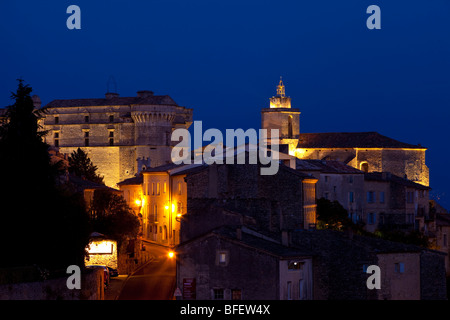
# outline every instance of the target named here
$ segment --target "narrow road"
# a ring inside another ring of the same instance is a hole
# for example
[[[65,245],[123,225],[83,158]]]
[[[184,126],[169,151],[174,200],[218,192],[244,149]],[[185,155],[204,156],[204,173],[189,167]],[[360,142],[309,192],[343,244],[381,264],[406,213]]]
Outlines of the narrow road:
[[[168,255],[169,249],[155,245],[148,245],[147,248],[155,254],[155,259],[151,260],[128,278],[125,283],[117,300],[169,300],[173,299],[173,292],[176,279],[176,267],[175,258],[169,258]]]

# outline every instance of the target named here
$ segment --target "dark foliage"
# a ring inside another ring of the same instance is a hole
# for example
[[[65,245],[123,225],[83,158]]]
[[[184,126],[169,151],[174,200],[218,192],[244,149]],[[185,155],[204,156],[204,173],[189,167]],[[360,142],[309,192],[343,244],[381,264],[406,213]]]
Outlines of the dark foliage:
[[[86,152],[85,152],[80,148],[76,149],[78,150],[72,152],[72,153],[69,157],[69,173],[73,174],[77,176],[96,183],[100,184],[104,184],[102,177],[96,173],[97,168],[92,162],[89,158]]]
[[[126,239],[135,239],[138,233],[140,224],[139,219],[135,216],[123,197],[109,190],[103,189],[99,189],[94,192],[93,204],[91,210],[91,221],[92,229],[118,241],[119,245]]]
[[[0,266],[12,266],[37,265],[52,269],[64,268],[72,264],[82,265],[84,258],[84,251],[88,241],[88,219],[83,200],[80,196],[62,189],[57,182],[59,178],[59,166],[51,164],[48,150],[49,146],[41,140],[45,133],[41,131],[38,125],[38,112],[34,110],[33,102],[30,96],[32,89],[20,79],[17,92],[12,94],[15,103],[7,108],[6,121],[0,127],[0,197],[2,221],[0,225],[0,249],[3,257],[0,261]]]

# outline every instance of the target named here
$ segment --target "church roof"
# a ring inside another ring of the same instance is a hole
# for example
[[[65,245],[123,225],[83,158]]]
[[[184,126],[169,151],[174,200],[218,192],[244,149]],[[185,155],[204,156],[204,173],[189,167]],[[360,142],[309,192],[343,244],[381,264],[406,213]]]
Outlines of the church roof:
[[[123,97],[115,96],[111,98],[74,99],[53,100],[43,108],[64,107],[76,107],[99,106],[107,106],[130,105],[177,105],[175,101],[171,97],[167,95],[156,96],[156,95],[140,97]]]
[[[410,144],[398,141],[375,132],[338,132],[336,133],[304,133],[300,134],[299,140],[297,148],[397,148],[420,149],[425,149],[423,146]]]

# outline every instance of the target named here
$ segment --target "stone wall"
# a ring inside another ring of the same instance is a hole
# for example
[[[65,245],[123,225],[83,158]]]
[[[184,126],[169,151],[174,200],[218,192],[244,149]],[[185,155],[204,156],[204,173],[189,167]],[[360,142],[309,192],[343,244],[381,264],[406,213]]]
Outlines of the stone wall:
[[[104,300],[103,270],[87,270],[82,274],[81,281],[81,289],[68,289],[66,283],[67,280],[70,275],[66,277],[38,282],[32,282],[8,284],[0,285],[0,300]]]
[[[421,279],[420,284],[420,298],[423,300],[448,300],[446,283],[445,258],[445,254],[433,251],[422,251],[420,258],[420,275]]]
[[[297,149],[295,155],[301,159],[335,160],[343,162],[357,169],[361,169],[361,165],[367,162],[369,166],[369,172],[389,172],[401,177],[407,177],[408,179],[427,186],[429,185],[429,170],[425,163],[425,150],[419,149],[385,149],[381,148],[367,149],[362,149],[350,148],[346,149],[340,148],[310,148],[308,149]]]
[[[253,217],[260,223],[261,227],[268,230],[293,229],[303,227],[303,201],[302,178],[289,168],[281,166],[277,174],[270,176],[260,175],[259,165],[245,164],[237,164],[233,165],[212,165],[205,169],[194,174],[189,174],[186,178],[187,182],[188,212],[190,199],[202,198],[211,199],[229,199],[228,203],[232,206],[233,210]],[[264,203],[257,203],[260,198]]]
[[[262,254],[249,248],[238,246],[226,241],[222,241],[215,236],[211,236],[199,241],[193,242],[183,245],[177,254],[180,262],[178,267],[177,280],[177,286],[182,290],[184,278],[196,278],[196,300],[209,300],[213,298],[213,289],[224,289],[224,299],[231,299],[231,290],[236,289],[241,290],[242,295],[242,299],[261,300],[269,299],[274,300],[279,298],[278,273],[278,260],[274,257],[266,254]],[[219,251],[223,251],[229,253],[229,259],[227,263],[223,265],[219,265],[217,257]]]

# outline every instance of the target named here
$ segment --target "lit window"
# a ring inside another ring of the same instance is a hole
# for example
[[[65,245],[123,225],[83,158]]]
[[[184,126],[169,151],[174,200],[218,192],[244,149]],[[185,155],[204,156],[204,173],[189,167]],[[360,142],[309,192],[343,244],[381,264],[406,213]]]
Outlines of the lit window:
[[[227,251],[217,251],[216,255],[216,264],[219,265],[224,266],[228,265],[229,258],[228,253]]]
[[[156,194],[159,195],[160,195],[160,183],[157,183],[156,186]]]
[[[232,300],[242,300],[242,293],[240,289],[233,289],[232,292]]]

